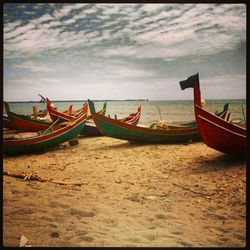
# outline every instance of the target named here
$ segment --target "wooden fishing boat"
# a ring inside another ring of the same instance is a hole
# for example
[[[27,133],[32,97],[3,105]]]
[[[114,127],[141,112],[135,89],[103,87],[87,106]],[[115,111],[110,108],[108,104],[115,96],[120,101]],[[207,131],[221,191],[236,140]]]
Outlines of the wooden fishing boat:
[[[102,109],[101,110],[96,113],[98,113],[102,115],[105,115],[106,113],[107,103],[105,102]],[[86,124],[89,120],[93,120],[91,115],[88,115],[87,120]]]
[[[219,118],[226,119],[228,122],[230,115],[230,113],[228,111],[229,103],[226,103],[224,106],[223,110],[221,111],[215,111],[215,115],[221,117]]]
[[[62,112],[58,111],[55,107],[52,106],[52,102],[47,98],[46,97],[47,105],[47,109],[49,113],[50,117],[53,122],[61,123],[63,122],[72,120],[81,115],[83,111],[84,110],[86,109],[88,104],[87,103],[83,104],[83,107],[81,108],[81,112],[78,112],[78,113],[74,115],[73,113],[72,115]]]
[[[15,129],[15,127],[11,121],[11,120],[8,116],[7,114],[3,114],[3,128],[14,129]]]
[[[200,140],[200,136],[197,127],[177,126],[175,128],[165,129],[156,129],[144,127],[138,125],[136,126],[131,124],[125,123],[121,121],[109,118],[96,113],[95,110],[94,103],[88,99],[89,104],[89,108],[94,121],[96,125],[102,134],[110,137],[120,139],[137,142],[152,143],[186,143],[192,141],[196,141]]]
[[[245,154],[246,146],[246,129],[219,117],[207,111],[202,107],[201,102],[201,96],[199,82],[199,77],[198,73],[195,75],[191,76],[185,80],[180,82],[181,89],[183,90],[187,88],[193,88],[194,98],[194,106],[196,122],[200,133],[203,140],[206,145],[214,149],[227,154],[231,154],[240,155]]]
[[[87,112],[88,110],[86,105],[85,111],[78,117],[74,120],[63,123],[59,125],[54,123],[50,127],[45,130],[37,132],[8,133],[3,133],[3,147],[4,155],[12,155],[29,153],[41,151],[57,146],[61,143],[72,139],[76,137],[79,133],[83,127],[87,117]]]
[[[89,121],[87,120],[85,124],[85,125],[80,133],[81,135],[90,136],[102,136],[102,134],[96,126],[94,122],[93,121]],[[130,124],[137,125],[139,121],[141,114],[141,106],[139,106],[138,109],[139,110],[135,113],[133,113],[126,117],[121,119],[119,119],[119,121],[124,122]],[[103,116],[106,114],[104,113],[99,111],[97,113]]]
[[[79,114],[80,114],[80,113],[82,110],[82,108],[81,108],[77,110],[73,111],[73,105],[70,106],[71,108],[63,112],[63,113],[75,116]]]
[[[135,127],[138,123],[141,116],[141,104],[138,108],[137,112],[135,113],[133,113],[126,117],[122,119],[120,119],[120,122],[123,122],[128,124],[135,125]]]
[[[59,123],[62,122],[71,120],[80,115],[82,111],[81,112],[82,109],[77,110],[73,112],[71,112],[67,114],[59,111],[52,107],[51,102],[48,98],[46,99],[47,103],[47,108],[50,116],[53,121],[58,121]],[[93,118],[91,116],[87,116],[86,122],[85,125],[80,133],[80,135],[87,135],[92,136],[99,135],[99,132],[97,128],[89,121]],[[102,109],[98,113],[105,115],[106,109],[106,102],[105,102]],[[83,104],[83,108],[84,108],[89,105],[87,104],[89,103],[85,103]]]
[[[42,120],[50,118],[47,108],[42,110],[37,111],[37,106],[33,106],[33,113],[28,115],[30,118]],[[62,112],[66,114],[71,114],[72,112],[73,105],[72,104],[64,111]]]
[[[91,115],[90,114],[87,118],[87,120],[84,127],[83,128],[80,133],[80,135],[91,136],[100,136],[102,135],[94,123]],[[102,109],[99,111],[98,112],[99,114],[104,115],[105,115],[106,111],[107,103],[105,102]]]
[[[25,132],[26,131],[32,132],[37,131],[45,130],[47,128],[51,126],[52,122],[50,121],[46,121],[34,119],[29,117],[25,115],[15,113],[11,111],[10,112],[9,104],[6,102],[4,102],[6,114],[7,112],[8,121],[8,125],[6,124],[3,125],[6,127],[11,127],[9,128],[20,130]]]

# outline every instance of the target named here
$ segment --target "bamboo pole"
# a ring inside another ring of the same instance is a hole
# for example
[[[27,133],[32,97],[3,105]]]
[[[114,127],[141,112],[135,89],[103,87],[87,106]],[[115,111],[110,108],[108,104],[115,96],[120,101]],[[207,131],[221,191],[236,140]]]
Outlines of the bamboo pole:
[[[56,124],[59,119],[59,117],[55,122],[50,125],[46,130],[42,131],[41,135],[45,134],[46,132]]]
[[[162,120],[161,112],[159,107],[157,106],[156,106],[159,112],[160,118]]]
[[[242,104],[241,106],[242,112],[244,120],[245,123],[246,121],[244,109]]]

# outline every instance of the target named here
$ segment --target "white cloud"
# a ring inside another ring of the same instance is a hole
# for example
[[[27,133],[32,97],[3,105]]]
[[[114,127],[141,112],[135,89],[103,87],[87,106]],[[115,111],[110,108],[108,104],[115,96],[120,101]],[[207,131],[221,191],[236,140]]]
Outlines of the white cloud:
[[[164,62],[173,69],[173,75],[182,73],[172,65],[181,61],[176,59],[182,57],[184,66],[185,56],[194,55],[197,60],[202,56],[228,50],[233,50],[240,44],[246,42],[246,10],[239,4],[235,8],[230,4],[222,5],[202,4],[193,5],[179,4],[173,5],[147,4],[137,9],[138,4],[99,4],[95,5],[71,4],[66,4],[63,8],[54,12],[44,13],[41,17],[23,21],[14,20],[4,25],[4,62],[8,63],[10,58],[21,61],[19,65],[10,64],[4,78],[9,80],[4,85],[14,84],[15,77],[21,81],[17,82],[30,89],[31,82],[37,79],[36,83],[49,88],[67,88],[70,84],[80,86],[95,86],[96,90],[100,88],[99,83],[107,84],[111,89],[116,83],[120,86],[126,83],[132,86],[135,82],[143,84],[154,79],[159,79],[164,75],[161,64],[158,70],[157,65],[148,66],[155,62]],[[155,80],[151,85],[163,89],[160,79],[158,84]],[[215,83],[219,84],[220,80],[224,82],[233,80],[228,79],[215,79]],[[28,73],[32,81],[25,82]],[[24,76],[14,76],[16,71]],[[172,10],[168,11],[166,7],[172,6]],[[97,12],[98,16],[90,15]],[[237,78],[241,83],[244,80]],[[41,6],[36,9],[41,11]],[[190,60],[185,62],[190,65]],[[112,15],[116,13],[116,18]],[[147,89],[148,93],[152,90]]]
[[[166,4],[144,4],[141,9],[142,10],[148,12],[153,12],[162,8],[166,7]]]
[[[32,72],[50,72],[54,70],[49,66],[51,65],[42,64],[34,61],[32,62],[24,62],[20,64],[15,64],[14,63],[13,68],[20,69],[24,69],[28,70]]]
[[[77,19],[71,18],[72,19],[68,19],[62,22],[67,25],[67,24],[71,24],[77,21],[75,20]]]
[[[5,24],[4,25],[4,34],[5,34],[16,29],[17,27],[21,25],[21,21],[16,21],[14,22],[9,23]]]
[[[14,30],[5,34],[4,35],[4,39],[10,39],[15,37],[19,35],[21,35],[26,32],[35,28],[35,25],[31,23],[28,24],[24,26],[20,26],[18,27]]]
[[[36,23],[38,23],[38,24],[53,20],[53,18],[50,14],[46,14],[40,17],[41,18],[36,19]]]
[[[113,48],[107,49],[103,52],[103,56],[105,57],[116,56],[131,56],[136,54],[136,48],[131,46],[125,46],[127,47]]]
[[[204,99],[227,99],[234,98],[239,99],[246,98],[246,75],[234,74],[236,75],[227,75],[217,76],[201,79],[200,78],[202,95]]]

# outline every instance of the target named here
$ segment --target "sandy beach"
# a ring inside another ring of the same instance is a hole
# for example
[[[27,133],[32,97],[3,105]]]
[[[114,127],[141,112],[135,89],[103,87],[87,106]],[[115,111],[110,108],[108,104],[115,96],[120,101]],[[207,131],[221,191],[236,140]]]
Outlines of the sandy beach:
[[[22,234],[27,240],[23,243],[27,246],[38,247],[48,246],[55,247],[190,247],[244,247],[246,243],[246,165],[245,160],[222,154],[208,147],[201,142],[188,144],[167,145],[133,144],[125,141],[104,137],[78,137],[79,145],[70,146],[67,141],[58,148],[38,154],[25,155],[13,157],[3,157],[3,170],[12,173],[30,172],[44,178],[73,183],[66,185],[62,185],[54,183],[20,179],[5,175],[3,177],[3,244],[8,247],[19,246]],[[73,185],[76,181],[82,185]]]

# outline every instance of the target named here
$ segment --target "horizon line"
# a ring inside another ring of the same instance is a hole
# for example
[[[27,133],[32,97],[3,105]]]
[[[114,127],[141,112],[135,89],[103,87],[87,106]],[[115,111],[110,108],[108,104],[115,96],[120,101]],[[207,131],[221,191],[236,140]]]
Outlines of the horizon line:
[[[105,102],[126,101],[193,101],[193,99],[172,99],[168,100],[164,99],[143,99],[139,98],[141,99],[91,99],[92,101],[97,102]],[[204,101],[212,101],[221,100],[219,101],[228,100],[246,100],[246,98],[224,98],[220,99],[216,98],[217,99],[207,99]],[[79,100],[51,100],[54,102],[86,102],[89,100],[87,99],[81,99],[83,100],[77,99]],[[12,103],[40,103],[40,101],[36,101],[32,100],[28,101],[22,101],[18,100],[20,101],[7,101],[5,102]]]

